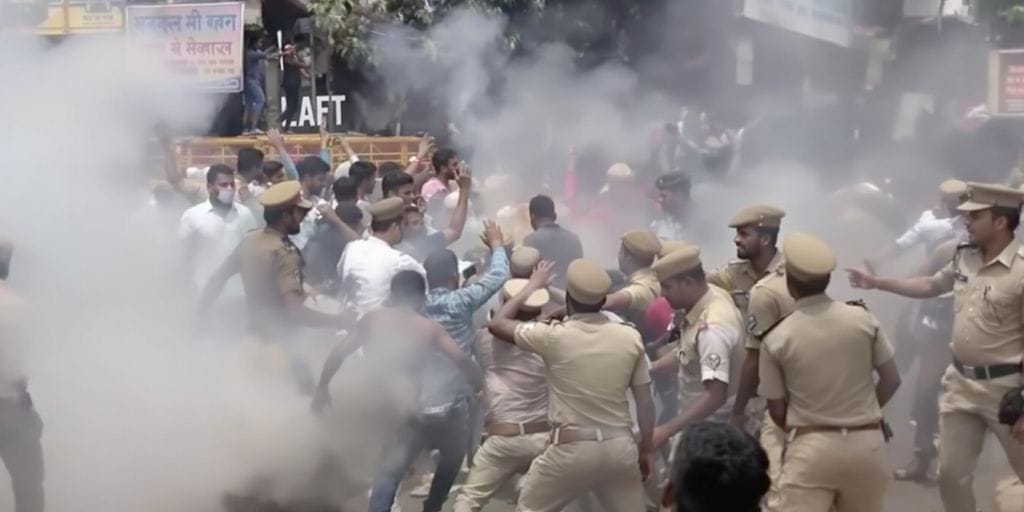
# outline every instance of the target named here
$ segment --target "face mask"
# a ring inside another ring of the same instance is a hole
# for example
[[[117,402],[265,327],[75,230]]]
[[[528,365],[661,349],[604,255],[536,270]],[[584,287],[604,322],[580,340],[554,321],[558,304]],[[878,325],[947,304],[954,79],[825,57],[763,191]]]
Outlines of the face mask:
[[[232,204],[235,194],[234,190],[230,188],[223,188],[218,190],[217,199],[218,201],[226,205]]]

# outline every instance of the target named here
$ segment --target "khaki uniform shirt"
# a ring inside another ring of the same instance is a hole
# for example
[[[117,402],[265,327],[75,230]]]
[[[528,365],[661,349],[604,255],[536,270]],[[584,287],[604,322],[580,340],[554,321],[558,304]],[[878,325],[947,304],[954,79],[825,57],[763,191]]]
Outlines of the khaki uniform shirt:
[[[794,304],[794,300],[788,290],[784,266],[780,265],[777,269],[759,281],[750,291],[746,322],[747,333],[746,348],[759,351],[764,333],[792,311]]]
[[[629,304],[625,312],[626,319],[637,325],[643,325],[644,318],[648,307],[661,293],[660,283],[651,268],[645,268],[630,274],[627,285],[619,291],[629,297]]]
[[[728,401],[710,418],[725,420],[731,412],[742,366],[744,333],[741,315],[733,303],[729,293],[711,284],[705,295],[689,310],[678,324],[680,333],[677,355],[680,361],[678,390],[680,405],[685,407],[697,400],[705,392],[704,381],[717,380],[728,385]]]
[[[749,261],[745,260],[734,260],[708,274],[707,281],[729,292],[740,311],[745,314],[748,308],[749,294],[754,285],[764,277],[784,267],[784,262],[781,251],[777,251],[767,267],[765,273],[758,275]]]
[[[537,353],[544,359],[549,389],[549,417],[552,424],[558,426],[570,425],[596,427],[631,428],[633,424],[626,394],[632,387],[651,383],[649,362],[646,358],[639,333],[632,326],[612,321],[601,313],[574,314],[563,321],[520,323],[516,329],[515,342],[518,346]]]
[[[291,322],[285,318],[285,296],[291,293],[303,294],[302,257],[298,249],[279,233],[267,229],[248,234],[239,247],[240,266],[242,279],[249,311],[250,326],[256,334],[273,337],[281,334]]]
[[[1024,249],[1018,241],[1012,241],[999,255],[989,262],[983,262],[980,249],[972,246],[961,246],[949,263],[932,277],[935,284],[944,292],[952,291],[954,295],[954,310],[953,333],[951,347],[955,358],[963,364],[973,366],[985,366],[999,364],[1020,364],[1024,353],[1024,302],[1021,297],[1024,286]]]
[[[809,426],[855,427],[881,421],[882,415],[875,393],[874,370],[892,359],[894,352],[875,318],[863,307],[835,301],[823,293],[796,301],[794,311],[765,335],[760,352],[760,382],[758,394],[769,400],[787,399],[788,404],[787,427]]]

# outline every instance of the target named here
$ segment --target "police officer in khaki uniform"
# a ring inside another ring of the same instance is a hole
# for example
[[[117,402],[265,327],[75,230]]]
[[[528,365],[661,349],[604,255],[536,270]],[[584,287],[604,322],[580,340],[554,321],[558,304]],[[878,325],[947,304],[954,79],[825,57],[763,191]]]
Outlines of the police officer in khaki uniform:
[[[652,268],[661,284],[662,292],[674,310],[685,310],[685,315],[675,323],[679,333],[679,344],[677,350],[661,357],[651,371],[657,374],[678,371],[679,411],[674,418],[655,428],[654,445],[658,448],[688,425],[709,418],[725,422],[732,408],[731,400],[737,387],[742,354],[744,333],[740,314],[727,292],[706,282],[698,246],[688,246],[659,259]]]
[[[769,509],[790,512],[848,512],[852,511],[881,512],[890,475],[887,466],[881,409],[899,388],[900,380],[892,349],[877,321],[860,302],[846,304],[832,300],[825,292],[836,263],[834,254],[823,241],[804,233],[793,233],[783,243],[788,290],[796,300],[793,311],[764,333],[760,354],[760,395],[766,398],[772,420],[788,434],[789,443],[784,454],[778,484],[779,500],[768,503]],[[877,385],[873,377],[876,371],[879,377]]]
[[[782,259],[776,246],[781,220],[785,215],[784,210],[768,205],[756,205],[740,210],[730,222],[728,226],[736,230],[734,241],[738,258],[708,274],[707,281],[729,292],[742,313],[746,313],[750,289],[762,278],[774,272],[782,266]]]
[[[576,497],[591,491],[607,512],[635,512],[644,508],[643,480],[648,477],[654,414],[650,372],[639,334],[633,327],[610,320],[601,310],[611,284],[609,275],[595,262],[579,259],[569,265],[567,273],[567,306],[569,315],[564,321],[520,322],[513,318],[531,294],[547,285],[551,278],[551,264],[546,262],[538,267],[523,290],[504,304],[487,327],[494,336],[540,355],[545,362],[549,392],[549,418],[552,430],[549,446],[532,464],[525,478],[517,509],[524,512],[558,512]],[[631,429],[633,424],[627,399],[627,391],[632,391],[640,434],[639,447]]]
[[[28,383],[22,358],[30,328],[26,321],[29,316],[28,305],[7,282],[14,247],[11,241],[0,236],[0,457],[9,474],[14,497],[14,512],[42,512],[44,508],[44,462],[41,441],[43,423],[33,404],[27,388]]]
[[[604,307],[610,310],[621,311],[626,319],[635,325],[643,325],[645,314],[650,303],[661,294],[660,284],[650,267],[662,249],[662,243],[651,230],[638,229],[629,231],[623,235],[618,256],[618,268],[627,276],[628,282],[623,288],[607,296]]]
[[[206,311],[231,276],[241,273],[249,313],[248,333],[253,339],[270,344],[286,342],[297,325],[338,329],[351,325],[356,318],[348,310],[337,314],[326,314],[307,307],[304,303],[306,296],[304,289],[302,272],[303,260],[300,251],[291,242],[288,236],[298,233],[303,218],[314,205],[302,197],[301,187],[297,181],[286,181],[270,187],[259,199],[264,209],[265,229],[250,232],[233,253],[211,277],[202,294],[201,311]]]
[[[1024,480],[1024,418],[1012,427],[998,424],[997,412],[999,401],[1008,391],[1020,389],[1024,381],[1022,362],[1024,355],[1024,303],[1021,284],[1024,280],[1024,248],[1014,237],[1024,193],[1001,185],[969,183],[965,201],[957,208],[966,214],[966,224],[972,243],[961,245],[950,262],[934,276],[899,279],[878,277],[865,270],[849,269],[851,284],[856,287],[883,290],[914,298],[930,298],[952,291],[954,296],[954,312],[951,347],[954,361],[943,376],[940,409],[939,485],[946,512],[974,512],[977,508],[972,486],[974,470],[987,432],[994,433],[1019,479]]]
[[[476,339],[476,348],[484,374],[487,409],[484,426],[488,436],[476,453],[468,476],[454,504],[453,512],[475,512],[481,510],[506,481],[517,473],[525,473],[532,461],[544,451],[549,437],[547,386],[544,361],[538,354],[498,340],[485,330],[481,330]],[[517,320],[526,322],[535,320],[549,300],[548,291],[541,289],[530,294],[520,307]],[[503,285],[502,296],[506,301],[518,294],[529,282],[525,279],[511,279]]]
[[[509,260],[510,262],[510,273],[512,279],[528,279],[535,268],[541,261],[541,257],[540,253],[536,248],[527,246],[521,246],[512,250]],[[549,298],[549,303],[545,305],[543,309],[544,313],[549,313],[558,309],[565,304],[565,291],[559,288],[552,286],[548,286],[547,290]]]

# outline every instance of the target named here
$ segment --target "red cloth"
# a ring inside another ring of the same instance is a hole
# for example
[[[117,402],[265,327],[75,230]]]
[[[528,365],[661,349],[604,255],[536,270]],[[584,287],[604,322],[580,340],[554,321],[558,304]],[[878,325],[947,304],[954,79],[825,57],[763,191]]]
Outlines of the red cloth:
[[[667,330],[673,318],[673,309],[665,297],[658,297],[650,304],[645,313],[645,324],[644,326],[652,341],[661,337]]]

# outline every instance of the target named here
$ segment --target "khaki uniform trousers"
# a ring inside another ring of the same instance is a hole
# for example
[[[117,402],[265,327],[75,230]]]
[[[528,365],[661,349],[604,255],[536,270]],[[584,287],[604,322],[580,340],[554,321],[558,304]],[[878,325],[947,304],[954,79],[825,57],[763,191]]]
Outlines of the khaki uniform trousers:
[[[15,504],[14,512],[42,512],[44,508],[44,463],[41,442],[43,425],[39,416],[31,405],[15,398],[1,398],[0,403],[0,456],[10,476]]]
[[[766,506],[770,509],[777,509],[779,504],[779,487],[783,454],[786,444],[786,434],[772,419],[765,409],[759,435],[759,440],[768,457],[769,465],[769,477],[771,481],[770,487],[765,499]]]
[[[644,509],[644,489],[638,463],[638,450],[635,440],[631,436],[600,441],[581,441],[549,446],[532,464],[524,479],[524,484],[517,507],[517,512],[558,512],[576,498],[591,491],[605,512],[636,512]]]
[[[1013,438],[1010,433],[1010,427],[998,424],[997,413],[999,401],[1006,392],[1019,386],[1020,374],[984,381],[969,380],[950,365],[943,377],[940,404],[940,434],[939,489],[946,512],[975,512],[977,508],[973,488],[973,474],[983,447],[983,443],[986,433],[992,431],[1006,454],[1009,464],[1019,478],[1024,482],[1024,445]]]
[[[883,435],[880,430],[836,431],[804,433],[791,438],[783,455],[779,478],[777,503],[769,505],[768,510],[782,512],[879,512],[883,509],[884,497],[891,476],[888,468]]]
[[[477,450],[473,460],[473,464],[460,492],[456,498],[453,509],[454,512],[476,512],[482,509],[499,490],[506,481],[516,474],[525,473],[534,459],[543,453],[549,438],[549,432],[515,436],[489,436]]]

